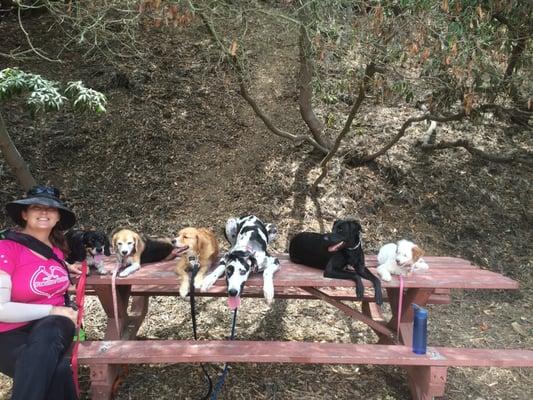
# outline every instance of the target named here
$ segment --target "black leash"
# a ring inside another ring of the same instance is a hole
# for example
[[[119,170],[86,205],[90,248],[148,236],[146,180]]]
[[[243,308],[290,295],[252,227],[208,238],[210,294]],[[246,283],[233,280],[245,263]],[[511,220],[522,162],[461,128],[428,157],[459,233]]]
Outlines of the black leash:
[[[195,304],[195,292],[194,281],[199,269],[199,265],[198,258],[193,256],[189,256],[188,260],[192,268],[191,279],[189,289],[190,302],[193,333],[194,340],[198,340],[197,333],[196,319]],[[208,386],[208,391],[206,395],[201,400],[207,400],[209,399],[213,389],[212,381],[203,364],[200,363],[206,381]]]
[[[216,400],[221,389],[224,383],[228,370],[228,363],[225,363],[223,371],[219,379],[211,396],[211,400]],[[231,333],[230,340],[234,340],[236,324],[237,314],[238,309],[236,308],[234,311],[233,316]]]

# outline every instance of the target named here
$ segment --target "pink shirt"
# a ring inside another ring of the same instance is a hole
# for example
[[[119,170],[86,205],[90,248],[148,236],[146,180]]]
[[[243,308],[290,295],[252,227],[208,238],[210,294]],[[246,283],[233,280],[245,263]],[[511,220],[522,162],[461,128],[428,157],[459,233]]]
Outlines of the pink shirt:
[[[68,271],[54,259],[46,260],[35,254],[25,246],[10,240],[0,240],[0,269],[10,275],[12,284],[11,297],[12,302],[36,304],[46,304],[56,306],[65,305],[64,295],[69,286]],[[29,322],[15,323],[8,323],[0,322],[0,332],[8,331],[27,324]],[[59,258],[63,260],[63,252],[54,246],[53,251]]]

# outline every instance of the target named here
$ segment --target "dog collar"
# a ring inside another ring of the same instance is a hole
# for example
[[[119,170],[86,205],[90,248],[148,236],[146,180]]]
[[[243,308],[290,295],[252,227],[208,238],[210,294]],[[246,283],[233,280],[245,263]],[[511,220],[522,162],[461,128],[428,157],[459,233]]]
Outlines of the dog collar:
[[[358,243],[358,244],[351,248],[348,248],[348,250],[354,250],[361,246],[361,239]]]

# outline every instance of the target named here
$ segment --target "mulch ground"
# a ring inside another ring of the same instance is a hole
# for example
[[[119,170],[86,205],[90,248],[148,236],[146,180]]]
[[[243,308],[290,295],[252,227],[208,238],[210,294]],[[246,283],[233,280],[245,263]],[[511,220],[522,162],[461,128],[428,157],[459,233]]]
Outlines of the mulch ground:
[[[55,113],[33,120],[18,101],[0,105],[12,138],[38,180],[60,186],[79,219],[79,226],[107,230],[126,225],[150,234],[170,235],[187,225],[212,228],[223,245],[222,231],[226,218],[251,213],[277,224],[280,235],[272,249],[285,252],[291,235],[302,230],[328,231],[334,220],[350,214],[362,222],[366,252],[376,252],[383,243],[408,237],[421,245],[429,255],[459,256],[520,281],[520,291],[454,291],[452,305],[430,306],[429,344],[492,348],[533,348],[531,214],[531,168],[478,161],[463,150],[452,150],[432,155],[420,153],[414,145],[426,127],[413,127],[399,144],[373,164],[355,169],[336,162],[317,195],[310,195],[305,188],[319,173],[319,157],[303,144],[298,146],[271,135],[237,94],[234,79],[217,61],[207,35],[198,25],[175,34],[148,30],[140,44],[152,55],[143,61],[83,61],[77,52],[63,54],[69,63],[53,66],[38,60],[10,61],[2,58],[0,66],[16,66],[60,80],[81,80],[109,96],[108,112],[102,116]],[[368,366],[256,365],[232,365],[219,399],[354,399],[397,400],[409,398],[404,371],[396,367]],[[240,339],[302,340],[371,343],[377,339],[369,329],[321,302],[276,300],[270,308],[261,300],[245,299],[240,313],[236,335]],[[119,391],[117,399],[199,399],[206,388],[198,365],[132,366]],[[285,46],[275,55],[257,55],[251,71],[254,92],[268,111],[297,132],[302,126],[290,87],[294,87],[294,47]],[[454,400],[531,399],[532,369],[450,368],[445,398]],[[347,136],[346,143],[370,150],[389,138],[416,109],[369,102],[364,105],[359,123],[365,134]],[[139,334],[143,338],[191,338],[189,303],[179,298],[155,297]],[[438,133],[451,141],[467,133],[476,144],[488,144],[504,149],[528,142],[531,130],[505,127],[492,120],[475,128],[453,123]],[[223,299],[201,299],[199,303],[199,331],[202,338],[226,338],[230,332],[230,315]],[[106,319],[98,302],[89,297],[85,324],[89,339],[101,339]],[[2,158],[0,162],[0,200],[2,204],[21,195],[15,179]],[[52,46],[58,34],[45,29],[47,16],[38,16],[28,28],[38,47]],[[8,47],[23,43],[15,17],[0,17],[0,29]],[[9,398],[11,381],[0,376],[0,398]],[[83,368],[81,376],[84,397],[88,397],[89,373]],[[2,215],[0,226],[10,225]]]

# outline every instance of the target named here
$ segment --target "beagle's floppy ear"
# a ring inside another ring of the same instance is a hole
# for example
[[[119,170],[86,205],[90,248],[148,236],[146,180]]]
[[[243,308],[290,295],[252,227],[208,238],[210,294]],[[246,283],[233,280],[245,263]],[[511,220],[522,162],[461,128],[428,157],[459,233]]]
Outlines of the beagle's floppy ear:
[[[419,247],[415,245],[412,249],[412,256],[413,262],[415,262],[419,260],[424,254],[423,250]]]
[[[135,245],[135,252],[140,255],[144,250],[145,245],[144,242],[138,233],[135,232],[133,236],[134,241]]]
[[[116,253],[117,247],[117,242],[119,238],[118,232],[117,232],[112,235],[112,242],[111,240],[112,247],[115,251]]]

